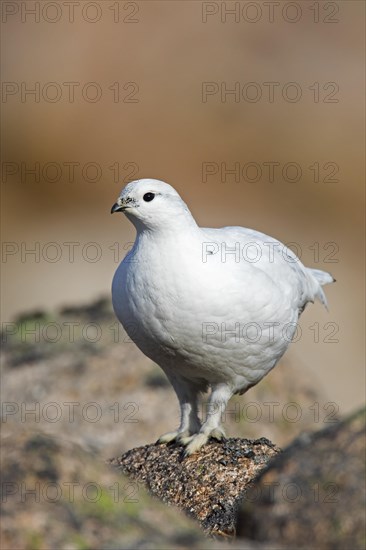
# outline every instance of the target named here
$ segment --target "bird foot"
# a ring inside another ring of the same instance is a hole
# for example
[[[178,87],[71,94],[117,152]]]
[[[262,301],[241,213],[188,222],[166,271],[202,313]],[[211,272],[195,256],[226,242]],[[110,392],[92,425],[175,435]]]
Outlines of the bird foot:
[[[156,443],[156,444],[160,444],[165,443],[167,444],[175,442],[181,442],[183,437],[184,438],[190,437],[189,436],[190,432],[188,430],[182,432],[177,430],[175,431],[169,432],[159,437]]]
[[[225,434],[222,428],[215,428],[209,431],[202,431],[198,433],[188,437],[182,437],[178,440],[187,447],[184,452],[184,456],[189,456],[200,450],[202,446],[206,444],[210,438],[220,441],[225,438]]]

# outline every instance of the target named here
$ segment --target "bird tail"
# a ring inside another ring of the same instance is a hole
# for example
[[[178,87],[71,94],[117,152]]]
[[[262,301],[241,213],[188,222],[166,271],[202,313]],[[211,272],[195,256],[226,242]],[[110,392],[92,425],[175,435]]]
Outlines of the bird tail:
[[[320,270],[308,268],[308,270],[314,279],[317,281],[318,285],[317,291],[315,295],[324,306],[328,309],[328,305],[326,297],[324,292],[321,286],[331,283],[335,282],[334,277],[330,273]]]

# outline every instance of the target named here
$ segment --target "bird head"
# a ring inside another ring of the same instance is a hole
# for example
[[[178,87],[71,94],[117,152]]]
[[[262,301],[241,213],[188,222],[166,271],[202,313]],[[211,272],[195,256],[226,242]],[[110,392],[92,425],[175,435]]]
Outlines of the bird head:
[[[112,206],[111,213],[122,212],[126,215],[139,231],[144,228],[156,229],[170,226],[177,223],[182,217],[193,219],[187,206],[173,187],[163,181],[152,179],[141,179],[130,182],[126,186],[121,192],[115,204]]]

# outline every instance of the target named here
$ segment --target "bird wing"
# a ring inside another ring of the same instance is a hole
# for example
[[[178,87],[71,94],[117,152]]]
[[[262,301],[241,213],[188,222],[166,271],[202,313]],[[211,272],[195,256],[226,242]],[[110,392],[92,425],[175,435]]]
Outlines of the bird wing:
[[[264,272],[270,277],[276,286],[282,286],[285,292],[291,284],[295,286],[294,290],[296,294],[297,305],[300,310],[309,302],[313,302],[316,298],[327,308],[327,301],[321,285],[335,281],[330,274],[323,271],[306,268],[294,252],[276,239],[256,230],[235,226],[228,226],[221,228],[203,228],[202,230],[207,237],[222,246],[224,244],[230,250],[238,243],[248,251],[252,246],[257,253],[258,258],[249,259],[244,256],[240,257],[246,261],[253,261],[254,266]]]

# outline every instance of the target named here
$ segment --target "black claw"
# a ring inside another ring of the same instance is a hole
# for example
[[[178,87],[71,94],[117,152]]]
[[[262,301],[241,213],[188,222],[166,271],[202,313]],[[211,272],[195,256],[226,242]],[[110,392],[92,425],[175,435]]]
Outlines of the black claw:
[[[181,462],[189,456],[187,453],[186,449],[184,447],[179,454],[178,460],[180,461],[178,462]]]
[[[210,436],[209,440],[211,440],[219,442],[223,442],[227,440],[227,437],[225,436],[223,436],[220,438],[214,436]]]

